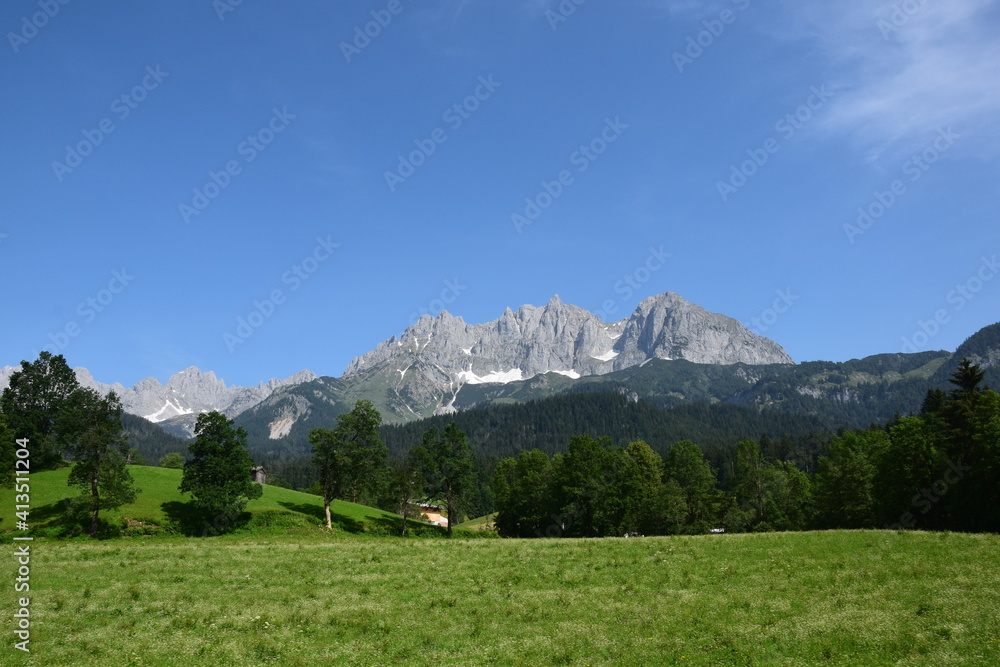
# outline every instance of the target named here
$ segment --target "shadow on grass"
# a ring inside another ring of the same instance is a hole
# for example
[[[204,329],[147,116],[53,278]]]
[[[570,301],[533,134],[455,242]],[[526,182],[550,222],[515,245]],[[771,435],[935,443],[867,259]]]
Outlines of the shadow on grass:
[[[323,508],[316,505],[305,503],[296,503],[283,501],[279,501],[280,505],[289,511],[303,514],[318,519],[320,522],[325,523],[325,516]],[[358,521],[348,516],[331,511],[331,520],[333,524],[337,525],[346,532],[355,533],[359,533],[366,532],[364,523]]]
[[[237,519],[230,521],[220,515],[215,515],[196,506],[193,501],[186,502],[170,501],[161,504],[161,506],[165,514],[181,533],[187,536],[204,537],[218,535],[232,531],[245,525],[250,518],[250,514],[244,511]]]
[[[52,520],[64,518],[72,503],[71,498],[67,498],[39,507],[33,507],[31,510],[31,522],[35,524],[44,524]]]
[[[402,519],[384,516],[369,516],[363,522],[331,510],[331,522],[337,528],[349,533],[371,533],[387,535],[399,535],[402,530]],[[286,502],[279,501],[280,505],[291,512],[295,512],[319,519],[320,523],[325,525],[325,516],[323,507],[311,504]],[[415,521],[411,519],[407,522],[409,532],[426,536],[432,535],[436,536],[446,534],[444,528]]]

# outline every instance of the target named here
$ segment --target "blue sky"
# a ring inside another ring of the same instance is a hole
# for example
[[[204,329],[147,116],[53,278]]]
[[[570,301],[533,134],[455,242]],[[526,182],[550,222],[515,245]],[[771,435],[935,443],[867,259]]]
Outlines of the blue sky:
[[[0,332],[0,364],[14,364],[48,347],[107,382],[160,378],[194,364],[238,385],[308,370],[337,377],[352,358],[406,328],[417,314],[445,308],[472,323],[495,319],[507,305],[544,304],[553,295],[617,321],[647,296],[671,290],[708,309],[735,317],[782,344],[796,360],[841,360],[904,349],[953,349],[977,329],[1000,320],[998,156],[1000,152],[1000,9],[995,1],[825,2],[598,0],[459,0],[269,3],[262,0],[108,3],[11,1],[0,10],[3,157],[0,161],[0,271],[6,300]]]

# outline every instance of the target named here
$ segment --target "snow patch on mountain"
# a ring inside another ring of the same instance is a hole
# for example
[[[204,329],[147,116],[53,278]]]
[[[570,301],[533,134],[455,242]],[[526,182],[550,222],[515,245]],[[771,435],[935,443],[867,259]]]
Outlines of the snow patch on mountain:
[[[515,368],[508,371],[497,371],[489,373],[483,376],[479,376],[472,372],[471,367],[469,370],[459,373],[457,377],[462,382],[466,384],[484,384],[493,383],[504,384],[516,381],[521,381],[525,379],[523,371],[519,368]]]
[[[119,396],[125,412],[142,417],[154,423],[162,423],[172,419],[183,424],[183,431],[192,436],[197,414],[218,411],[231,418],[258,404],[279,388],[308,382],[318,378],[312,371],[304,370],[284,379],[272,379],[252,387],[228,386],[211,371],[204,372],[196,367],[190,367],[171,376],[165,385],[152,377],[141,380],[132,387],[125,387],[121,383],[107,384],[96,381],[88,369],[81,367],[73,369],[81,387],[93,389],[103,395],[113,391]],[[0,369],[0,390],[9,386],[10,376],[21,368],[7,366]]]
[[[176,405],[169,398],[161,409],[149,415],[143,415],[144,418],[154,423],[162,422],[173,417],[194,413],[192,409],[186,409]]]

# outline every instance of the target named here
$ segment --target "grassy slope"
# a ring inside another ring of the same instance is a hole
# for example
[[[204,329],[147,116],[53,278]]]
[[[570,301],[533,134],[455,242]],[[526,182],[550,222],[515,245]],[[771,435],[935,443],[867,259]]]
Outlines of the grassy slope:
[[[469,520],[456,525],[455,528],[459,528],[464,529],[480,531],[492,531],[494,527],[493,523],[496,517],[496,513],[491,514]]]
[[[33,542],[32,574],[33,664],[143,665],[371,665],[560,664],[583,665],[979,665],[1000,663],[1000,537],[874,531],[597,540],[326,540],[316,537],[119,540],[108,542]],[[1,664],[30,664],[7,644],[0,648]],[[4,585],[0,605],[12,609],[13,587]],[[9,557],[2,566],[10,582],[16,565]]]
[[[129,466],[140,492],[134,504],[101,514],[110,521],[123,517],[164,526],[171,524],[184,527],[183,532],[196,535],[211,532],[190,506],[191,497],[178,491],[182,472],[178,470],[141,466]],[[263,496],[248,503],[247,510],[251,517],[250,523],[256,530],[281,529],[319,525],[323,517],[322,501],[319,497],[290,490],[265,485]],[[58,522],[64,501],[78,494],[77,490],[66,485],[70,468],[64,468],[31,475],[31,510],[30,523],[33,529]],[[334,521],[349,532],[395,531],[401,520],[397,515],[354,503],[335,501],[330,505]],[[0,531],[12,530],[14,521],[14,492],[3,488],[0,492]],[[438,527],[418,525],[419,532],[442,533]]]

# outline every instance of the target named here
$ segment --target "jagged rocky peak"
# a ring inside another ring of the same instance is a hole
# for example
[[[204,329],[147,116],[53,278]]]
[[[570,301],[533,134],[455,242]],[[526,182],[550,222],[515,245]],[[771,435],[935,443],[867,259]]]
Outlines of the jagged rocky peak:
[[[671,292],[644,299],[629,318],[608,324],[583,308],[564,303],[557,294],[543,306],[523,305],[515,311],[508,306],[495,321],[472,325],[444,311],[436,317],[426,315],[399,335],[382,342],[373,350],[353,360],[344,373],[345,378],[361,374],[390,378],[395,401],[402,401],[410,411],[421,412],[433,405],[438,413],[448,412],[458,391],[466,384],[503,383],[554,373],[574,377],[606,373],[637,365],[654,358],[683,359],[700,363],[727,364],[742,362],[755,364],[792,363],[790,356],[774,342],[755,335],[734,319],[706,311]]]
[[[723,315],[709,312],[671,291],[643,300],[626,322],[616,348],[620,353],[616,360],[616,368],[626,368],[651,358],[670,359],[683,359],[697,363],[716,364],[746,363],[750,364],[795,363],[780,345],[766,338],[754,334],[737,320]]]

